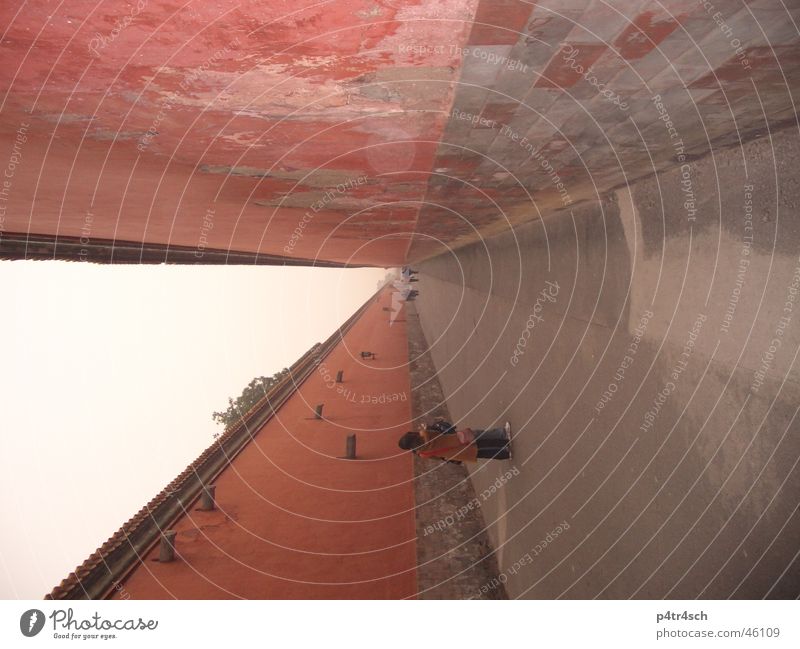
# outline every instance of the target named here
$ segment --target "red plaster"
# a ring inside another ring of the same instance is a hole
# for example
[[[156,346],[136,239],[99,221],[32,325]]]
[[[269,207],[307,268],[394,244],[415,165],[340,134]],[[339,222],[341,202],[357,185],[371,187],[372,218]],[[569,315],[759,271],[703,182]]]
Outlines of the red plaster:
[[[707,73],[689,84],[689,88],[718,88],[722,84],[734,86],[735,83],[743,83],[749,92],[753,91],[750,79],[758,86],[774,84],[778,86],[785,85],[784,75],[790,76],[794,71],[800,52],[800,45],[792,44],[748,48],[744,54],[749,67],[743,65],[743,59],[738,56],[734,55],[712,72]]]
[[[181,559],[169,564],[154,563],[155,549],[122,585],[132,599],[176,597],[182,599],[223,598],[412,598],[416,591],[416,548],[411,456],[398,450],[397,439],[407,429],[410,418],[410,379],[407,364],[406,331],[402,315],[389,327],[390,291],[384,291],[323,363],[333,378],[343,368],[345,382],[330,389],[319,370],[308,379],[215,482],[219,511],[199,512],[193,508],[172,527],[177,530],[176,547]],[[356,432],[359,461],[342,460],[346,435]],[[383,395],[404,394],[406,399],[383,404],[362,403],[365,395]],[[315,404],[324,403],[324,422],[312,419]],[[363,349],[377,353],[377,360],[362,362],[358,355]],[[337,395],[336,387],[351,391]]]
[[[645,11],[638,16],[617,38],[614,43],[619,52],[620,56],[627,60],[642,58],[657,46],[679,26],[679,18],[656,11]]]
[[[198,243],[204,214],[212,206],[216,211],[209,246],[285,255],[286,233],[296,228],[304,209],[269,209],[254,202],[278,199],[293,186],[281,178],[235,177],[205,173],[202,167],[219,166],[308,171],[323,167],[354,176],[365,174],[380,179],[357,196],[379,203],[395,200],[421,200],[450,106],[462,59],[449,45],[465,45],[477,0],[413,0],[399,5],[361,0],[259,2],[251,0],[182,5],[165,0],[152,0],[114,38],[98,49],[98,38],[109,38],[117,23],[136,4],[107,0],[91,7],[77,0],[67,0],[56,7],[37,3],[18,14],[10,2],[0,7],[0,18],[8,28],[2,47],[9,64],[0,68],[0,91],[5,99],[0,116],[1,148],[10,149],[20,123],[31,124],[3,228],[10,231],[81,236],[87,210],[93,214],[91,236],[193,246]],[[408,241],[379,241],[366,246],[361,228],[350,241],[331,229],[358,210],[340,209],[336,218],[319,220],[290,254],[383,265],[402,263]],[[142,153],[136,147],[150,127],[158,130]],[[409,52],[402,47],[413,44],[446,46]],[[395,216],[384,211],[387,226],[375,232],[395,229]],[[301,180],[294,191],[309,192],[320,188]],[[404,216],[396,231],[403,235],[413,227]],[[409,182],[416,185],[393,191],[390,185]],[[374,146],[400,139],[398,145]]]
[[[535,6],[535,2],[528,2],[521,0],[480,0],[475,17],[475,23],[469,38],[469,45],[514,45],[525,32],[525,27],[529,17]]]

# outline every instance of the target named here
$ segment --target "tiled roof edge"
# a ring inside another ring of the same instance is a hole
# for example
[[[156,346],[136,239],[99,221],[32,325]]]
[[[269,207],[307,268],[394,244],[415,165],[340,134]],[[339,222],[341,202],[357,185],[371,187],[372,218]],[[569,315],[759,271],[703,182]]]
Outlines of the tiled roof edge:
[[[281,406],[313,372],[316,367],[338,344],[345,334],[358,320],[383,289],[379,289],[323,343],[317,343],[289,368],[289,374],[271,389],[233,426],[228,429],[178,476],[138,512],[47,595],[44,599],[98,599],[107,596],[143,557],[160,537],[162,531],[178,518],[199,495],[202,487],[221,473]]]

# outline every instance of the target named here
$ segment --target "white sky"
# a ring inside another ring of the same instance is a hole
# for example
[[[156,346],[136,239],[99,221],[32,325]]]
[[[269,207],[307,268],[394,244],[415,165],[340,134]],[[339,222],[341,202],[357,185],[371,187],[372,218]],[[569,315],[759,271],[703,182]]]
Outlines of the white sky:
[[[344,269],[201,266],[110,266],[63,262],[5,262],[0,262],[0,440],[0,598],[41,598],[177,475],[222,431],[210,414],[225,407],[255,375],[269,375],[292,363],[315,343],[324,340],[372,294],[386,273],[383,269]]]

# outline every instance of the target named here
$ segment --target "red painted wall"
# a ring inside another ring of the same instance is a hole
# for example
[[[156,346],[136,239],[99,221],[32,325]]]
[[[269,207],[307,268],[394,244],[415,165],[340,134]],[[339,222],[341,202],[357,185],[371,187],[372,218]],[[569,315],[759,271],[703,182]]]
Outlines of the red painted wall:
[[[4,65],[0,70],[0,160],[11,154],[19,127],[27,128],[7,201],[0,199],[0,232],[70,235],[193,246],[204,236],[208,247],[387,266],[403,263],[450,106],[462,59],[446,45],[466,42],[477,0],[410,0],[396,4],[363,0],[221,1],[176,3],[166,0],[104,0],[88,5],[80,0],[52,3],[11,1],[0,4]],[[287,248],[291,234],[310,210],[303,238]],[[334,194],[322,210],[311,210],[329,190]],[[205,213],[213,208],[213,229],[203,225]]]
[[[197,512],[195,502],[175,525],[178,559],[170,564],[157,562],[158,548],[153,549],[122,584],[116,598],[398,598],[413,597],[416,591],[416,556],[414,516],[413,472],[410,454],[400,452],[396,441],[408,427],[410,416],[410,388],[404,315],[389,326],[390,293],[384,291],[319,367],[216,480],[218,511]],[[356,432],[359,460],[338,459],[344,454],[346,435]],[[315,404],[324,403],[324,421],[313,420]],[[363,349],[377,353],[377,360],[362,361],[359,354]],[[334,384],[337,369],[344,369],[344,383]]]

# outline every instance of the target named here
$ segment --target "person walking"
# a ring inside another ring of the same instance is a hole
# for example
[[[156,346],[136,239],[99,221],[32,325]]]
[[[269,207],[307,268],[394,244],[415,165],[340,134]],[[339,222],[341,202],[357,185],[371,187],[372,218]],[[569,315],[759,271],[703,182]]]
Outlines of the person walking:
[[[404,434],[397,443],[402,450],[409,450],[421,457],[439,459],[445,461],[459,463],[466,461],[475,462],[479,459],[490,459],[505,460],[511,458],[511,427],[507,421],[503,428],[483,429],[474,430],[468,427],[458,430],[450,423],[440,418],[431,425],[421,424],[419,432],[411,431]]]

